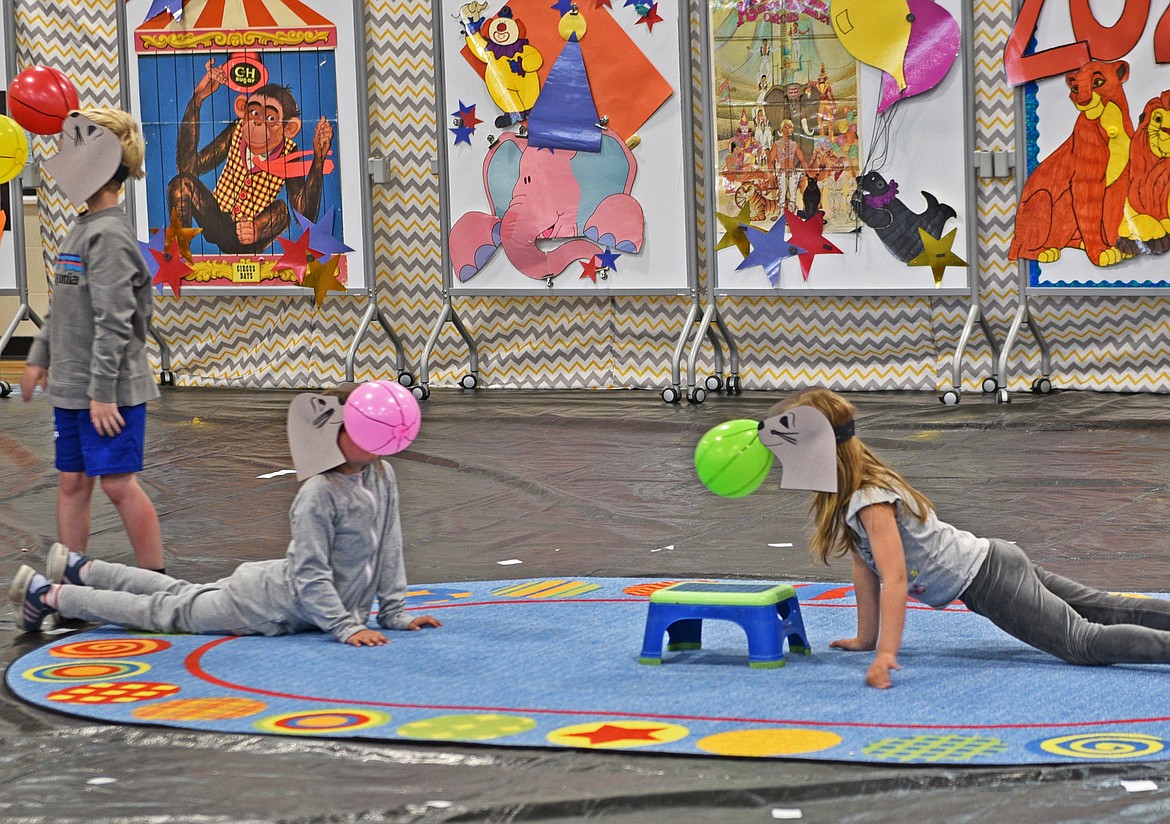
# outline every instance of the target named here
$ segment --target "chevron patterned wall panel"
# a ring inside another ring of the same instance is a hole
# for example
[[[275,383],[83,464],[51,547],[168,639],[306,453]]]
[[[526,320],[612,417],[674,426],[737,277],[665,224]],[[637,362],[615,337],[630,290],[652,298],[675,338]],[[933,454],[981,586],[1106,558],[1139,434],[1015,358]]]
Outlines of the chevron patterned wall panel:
[[[370,152],[389,158],[394,181],[374,188],[374,241],[379,307],[402,340],[408,367],[414,371],[442,308],[437,179],[430,165],[435,154],[430,0],[368,0],[365,5],[371,106]],[[721,297],[719,309],[740,350],[740,373],[745,388],[783,389],[814,383],[852,390],[950,388],[955,350],[971,305],[967,298],[785,298]],[[597,298],[455,298],[455,309],[478,343],[482,387],[665,387],[671,383],[671,361],[691,305],[688,297],[601,297]],[[271,387],[322,386],[343,379],[346,355],[369,305],[363,298],[331,295],[319,311],[307,297],[168,297],[157,301],[157,327],[170,349],[177,384]],[[1170,392],[1170,298],[1066,298],[1032,295],[1032,314],[1051,350],[1056,387]],[[118,105],[116,0],[16,0],[19,65],[43,64],[59,67],[75,80],[85,105]],[[1005,259],[1014,219],[1015,192],[1009,179],[978,181],[979,286],[985,320],[1001,346],[1021,297],[1016,267]],[[976,149],[1013,151],[1015,144],[1014,94],[1003,77],[1001,53],[1012,22],[1011,0],[976,0]],[[468,351],[451,324],[442,331],[428,365],[431,386],[455,385],[468,368]],[[355,374],[360,379],[393,375],[397,353],[376,320],[356,345]],[[39,195],[47,265],[75,213],[52,187],[42,187]],[[974,391],[996,369],[992,349],[977,326],[963,354],[962,388]],[[1025,331],[1010,354],[1010,389],[1025,389],[1040,370],[1039,348]],[[699,349],[695,383],[714,370],[714,348],[706,341]],[[701,214],[706,172],[698,158],[694,175]],[[52,152],[51,140],[37,137],[32,147],[36,159]],[[697,232],[701,263],[706,229],[700,221]],[[693,26],[705,6],[691,3]],[[692,54],[692,75],[698,79],[697,54]]]

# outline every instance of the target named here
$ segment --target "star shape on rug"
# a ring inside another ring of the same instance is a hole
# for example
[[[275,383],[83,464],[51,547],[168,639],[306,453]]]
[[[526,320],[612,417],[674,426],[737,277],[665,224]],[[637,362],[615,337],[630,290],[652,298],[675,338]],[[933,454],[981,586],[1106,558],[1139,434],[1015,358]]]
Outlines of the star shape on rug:
[[[151,248],[150,253],[156,260],[158,267],[152,283],[158,285],[169,285],[176,297],[180,296],[181,283],[184,277],[194,271],[187,263],[180,254],[177,240],[173,240],[166,247],[164,252]]]
[[[149,21],[160,14],[165,12],[170,14],[176,20],[181,18],[186,0],[153,0],[151,5],[146,14],[145,20]]]
[[[568,733],[565,737],[580,737],[588,740],[590,745],[594,745],[624,741],[658,741],[654,734],[663,730],[666,727],[631,728],[609,724],[602,724],[593,731],[575,733]]]
[[[785,210],[785,216],[790,234],[789,240],[806,251],[798,256],[803,278],[807,282],[814,257],[821,254],[843,254],[841,250],[824,237],[825,216],[823,211],[818,211],[809,220],[804,220],[789,210]]]
[[[287,270],[293,272],[299,284],[303,282],[308,265],[318,260],[317,254],[310,249],[310,232],[306,229],[297,241],[291,241],[283,237],[278,238],[283,250],[283,254],[274,266],[274,270]]]
[[[172,241],[177,241],[180,257],[189,263],[193,262],[189,242],[203,231],[199,228],[182,226],[179,220],[177,208],[172,208],[170,215],[170,224],[166,227],[165,248],[169,247]]]
[[[932,236],[923,228],[918,229],[923,245],[923,251],[906,264],[913,267],[927,266],[931,268],[936,287],[941,287],[945,269],[949,266],[967,266],[966,262],[957,256],[951,249],[957,232],[957,228],[952,230],[940,239]]]
[[[335,207],[330,207],[317,223],[310,220],[299,212],[293,211],[296,219],[301,228],[310,231],[310,248],[321,256],[326,257],[336,254],[354,251],[335,236],[333,230]]]
[[[621,257],[621,253],[616,253],[607,248],[605,251],[596,255],[600,268],[611,270],[616,272],[616,262],[617,258]]]
[[[785,219],[781,218],[766,232],[751,226],[744,227],[752,248],[751,253],[735,268],[739,270],[757,266],[763,267],[771,285],[776,286],[778,281],[781,262],[785,258],[803,254],[806,250],[785,239],[786,225]]]
[[[663,19],[658,13],[658,3],[653,3],[640,19],[636,22],[647,26],[648,31],[652,31],[654,23],[663,21]]]
[[[321,308],[328,291],[346,292],[346,287],[338,279],[337,275],[340,258],[335,255],[323,264],[319,261],[315,261],[307,265],[307,270],[302,282],[302,286],[313,289],[316,308]]]
[[[727,248],[733,245],[738,248],[742,256],[746,258],[750,251],[750,244],[743,228],[750,226],[750,203],[745,202],[738,215],[733,216],[716,212],[717,220],[726,231],[716,246],[716,250]]]

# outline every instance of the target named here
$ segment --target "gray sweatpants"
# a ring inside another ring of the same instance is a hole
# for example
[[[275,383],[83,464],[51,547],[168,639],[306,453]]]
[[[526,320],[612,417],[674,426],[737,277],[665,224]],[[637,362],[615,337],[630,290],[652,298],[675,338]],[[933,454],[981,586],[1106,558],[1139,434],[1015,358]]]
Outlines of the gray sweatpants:
[[[155,632],[241,635],[262,634],[263,630],[249,627],[236,602],[236,595],[225,585],[229,579],[207,584],[195,584],[152,571],[94,559],[88,573],[85,586],[62,585],[59,593],[58,610],[63,617],[118,625]]]
[[[1105,665],[1117,663],[1170,663],[1170,601],[1117,595],[1100,591],[1048,572],[1037,566],[1016,545],[992,539],[990,552],[975,578],[960,598],[972,611],[990,619],[994,624],[1021,641],[1070,663],[1090,665]]]

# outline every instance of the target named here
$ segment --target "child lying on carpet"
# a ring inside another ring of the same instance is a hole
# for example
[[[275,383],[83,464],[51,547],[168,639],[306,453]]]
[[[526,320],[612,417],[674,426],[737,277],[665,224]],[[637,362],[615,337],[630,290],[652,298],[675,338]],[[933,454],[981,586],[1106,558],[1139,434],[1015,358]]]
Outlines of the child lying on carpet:
[[[811,509],[815,524],[809,553],[826,564],[833,555],[851,554],[857,611],[857,636],[831,642],[830,647],[853,651],[878,651],[865,679],[870,686],[888,689],[901,643],[908,595],[930,606],[941,609],[957,599],[1017,639],[1070,663],[1089,665],[1121,663],[1170,663],[1170,601],[1104,593],[1043,570],[1011,542],[983,539],[938,520],[931,502],[854,436],[854,407],[838,394],[822,389],[809,389],[773,406],[759,428],[759,440],[776,454],[782,465],[781,488],[815,491]]]
[[[287,424],[290,448],[300,487],[289,513],[292,537],[285,558],[241,564],[231,576],[209,584],[188,583],[157,572],[89,558],[55,543],[48,554],[46,577],[23,565],[18,571],[8,593],[16,608],[16,622],[24,631],[39,631],[45,618],[55,612],[66,618],[109,623],[150,631],[242,635],[276,635],[315,630],[329,633],[338,641],[359,647],[388,644],[386,635],[366,626],[375,595],[380,605],[376,623],[386,630],[412,630],[441,625],[430,615],[412,617],[403,611],[406,587],[396,481],[390,465],[378,457],[404,449],[418,432],[418,404],[406,388],[385,381],[346,387],[335,394],[301,394],[290,403]],[[371,439],[371,425],[392,436]]]

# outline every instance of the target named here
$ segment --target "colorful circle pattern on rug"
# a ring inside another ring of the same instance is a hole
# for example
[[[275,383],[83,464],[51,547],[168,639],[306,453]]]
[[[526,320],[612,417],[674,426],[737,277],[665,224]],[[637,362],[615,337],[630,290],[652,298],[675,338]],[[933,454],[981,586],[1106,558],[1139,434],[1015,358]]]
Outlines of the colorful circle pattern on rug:
[[[105,661],[95,659],[82,662],[53,664],[34,668],[24,672],[21,676],[31,681],[44,682],[83,682],[106,681],[114,679],[136,677],[150,670],[151,666],[144,662]]]
[[[735,730],[709,735],[699,740],[696,745],[700,750],[722,756],[763,757],[779,757],[824,751],[839,745],[843,739],[835,733],[812,729],[792,729],[773,728]]]
[[[46,697],[49,701],[66,704],[123,704],[154,700],[180,692],[180,687],[172,684],[134,681],[132,682],[102,682],[73,687],[49,693]]]
[[[177,699],[145,705],[134,709],[130,714],[136,719],[152,721],[185,721],[189,722],[226,720],[245,717],[263,712],[268,706],[266,702],[248,698],[228,697],[210,697],[206,698]]]
[[[303,735],[348,734],[385,725],[391,720],[391,715],[383,712],[363,709],[343,708],[306,711],[286,713],[265,718],[254,723],[255,728],[265,732],[294,735]]]
[[[397,733],[406,737],[420,739],[458,741],[462,740],[485,741],[506,737],[529,731],[537,726],[536,721],[528,717],[499,714],[457,714],[434,717],[402,725],[397,729]]]
[[[659,722],[622,720],[593,722],[567,726],[556,729],[548,734],[547,741],[564,746],[603,749],[624,749],[656,745],[680,740],[689,734],[689,729],[681,725]]]
[[[929,763],[933,762],[956,763],[966,762],[983,757],[993,756],[1006,750],[1006,743],[997,738],[981,736],[948,734],[944,735],[920,735],[902,738],[887,738],[867,745],[862,749],[866,755],[884,761],[893,761],[901,763]]]
[[[170,642],[156,638],[132,638],[105,639],[94,641],[86,641],[62,644],[50,649],[50,656],[66,658],[116,658],[131,657],[151,654],[167,650],[172,646]]]
[[[527,581],[491,590],[491,595],[513,598],[536,599],[569,598],[600,589],[600,585],[579,581],[558,580],[549,580]]]
[[[1134,733],[1108,733],[1079,734],[1069,735],[1033,741],[1027,745],[1028,749],[1035,752],[1059,755],[1074,758],[1100,760],[1111,760],[1148,757],[1160,752],[1166,747],[1166,741],[1158,737],[1146,734]]]

